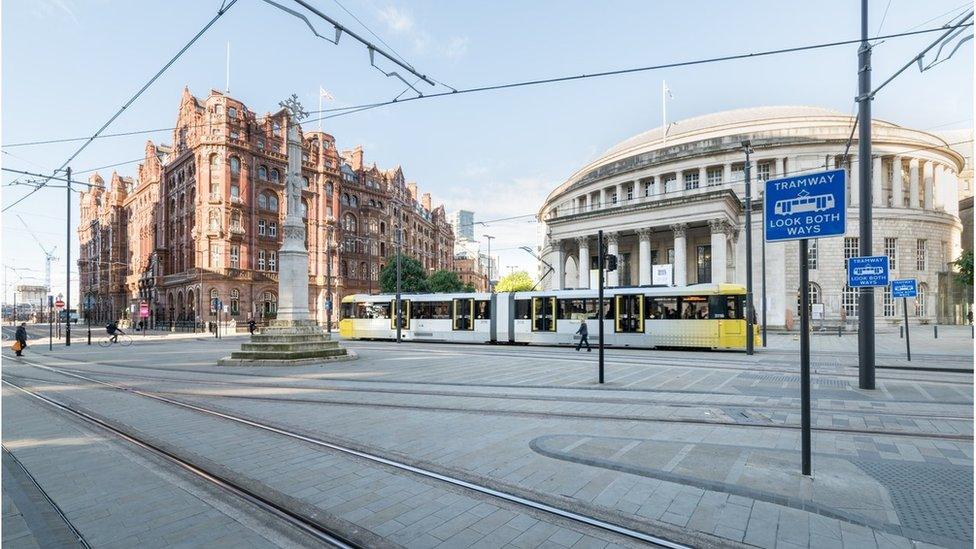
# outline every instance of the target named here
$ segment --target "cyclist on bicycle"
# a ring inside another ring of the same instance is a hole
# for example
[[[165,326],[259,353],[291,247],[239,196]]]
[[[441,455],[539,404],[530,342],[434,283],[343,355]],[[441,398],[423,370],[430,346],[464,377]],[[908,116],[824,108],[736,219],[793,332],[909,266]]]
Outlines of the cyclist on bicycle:
[[[106,326],[107,333],[111,336],[111,340],[113,343],[117,343],[119,335],[125,335],[123,331],[118,327],[117,322],[113,320],[111,323]]]

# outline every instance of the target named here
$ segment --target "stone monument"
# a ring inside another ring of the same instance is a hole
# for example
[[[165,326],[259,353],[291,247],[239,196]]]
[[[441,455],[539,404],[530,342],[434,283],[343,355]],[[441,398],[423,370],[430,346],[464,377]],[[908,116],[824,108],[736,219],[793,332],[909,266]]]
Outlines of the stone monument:
[[[313,364],[329,361],[356,359],[356,354],[342,347],[325,332],[310,315],[308,305],[308,252],[305,246],[305,225],[302,218],[301,195],[303,184],[301,173],[302,152],[298,121],[308,116],[294,95],[289,99],[279,104],[289,113],[287,128],[287,157],[288,165],[285,189],[286,215],[282,230],[283,240],[278,256],[279,264],[278,299],[277,317],[270,325],[251,337],[250,342],[242,344],[240,351],[232,352],[230,357],[221,358],[218,364],[232,366],[285,366]]]

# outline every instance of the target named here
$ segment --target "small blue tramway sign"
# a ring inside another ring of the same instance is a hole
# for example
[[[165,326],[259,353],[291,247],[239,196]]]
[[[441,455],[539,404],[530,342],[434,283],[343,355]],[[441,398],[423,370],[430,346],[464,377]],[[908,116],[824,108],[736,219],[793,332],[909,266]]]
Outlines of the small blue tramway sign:
[[[917,297],[917,281],[914,279],[899,279],[897,280],[892,280],[891,282],[892,298],[912,298]]]
[[[851,257],[847,261],[848,286],[852,287],[876,287],[887,286],[889,282],[889,258],[886,256],[869,256],[865,257]]]

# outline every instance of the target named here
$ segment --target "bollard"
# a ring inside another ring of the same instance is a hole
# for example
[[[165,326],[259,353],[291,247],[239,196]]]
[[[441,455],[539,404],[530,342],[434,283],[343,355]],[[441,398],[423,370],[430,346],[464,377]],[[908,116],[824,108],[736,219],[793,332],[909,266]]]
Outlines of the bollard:
[[[934,330],[934,338],[937,339],[938,339],[938,326],[936,323],[934,326],[933,324]]]
[[[899,326],[900,339],[904,338],[904,326]]]
[[[837,330],[838,334],[838,337],[841,337],[842,335],[842,326],[838,326]]]

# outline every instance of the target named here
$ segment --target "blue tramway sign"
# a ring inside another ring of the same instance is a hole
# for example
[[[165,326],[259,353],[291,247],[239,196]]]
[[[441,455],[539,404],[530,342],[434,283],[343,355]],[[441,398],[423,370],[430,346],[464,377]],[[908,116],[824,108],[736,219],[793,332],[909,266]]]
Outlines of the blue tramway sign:
[[[889,282],[889,258],[886,256],[869,256],[865,257],[851,257],[847,261],[848,286],[853,287],[880,287],[887,286]]]
[[[846,187],[844,170],[834,170],[767,181],[765,187],[764,210],[764,234],[766,241],[775,241],[798,240],[843,235],[846,227],[846,212],[845,203]]]
[[[913,298],[917,297],[917,281],[914,279],[899,279],[891,281],[891,292],[893,298]]]

